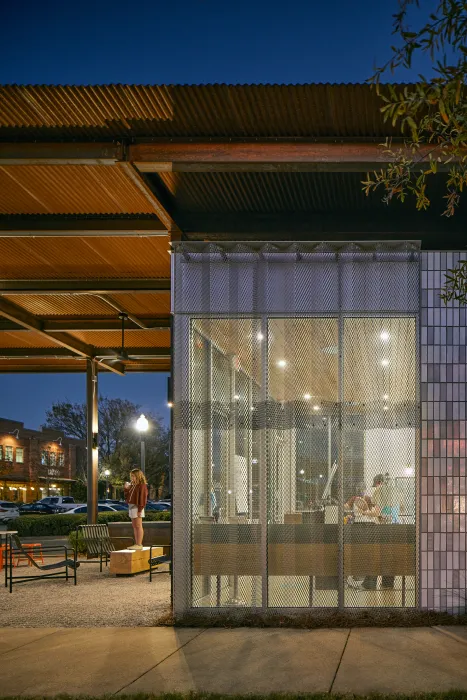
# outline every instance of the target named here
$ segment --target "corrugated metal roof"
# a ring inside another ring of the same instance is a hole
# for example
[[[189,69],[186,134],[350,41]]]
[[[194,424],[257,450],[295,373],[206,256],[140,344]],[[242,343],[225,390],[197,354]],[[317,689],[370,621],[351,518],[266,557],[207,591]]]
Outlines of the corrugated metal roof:
[[[65,317],[93,316],[114,318],[118,315],[110,306],[97,297],[89,295],[9,295],[8,299],[15,304],[42,318],[58,316]],[[161,293],[143,294],[116,294],[110,295],[113,301],[128,313],[143,317],[153,317],[159,315],[166,315],[170,313],[170,295]]]
[[[217,213],[232,212],[294,212],[329,211],[355,209],[385,208],[380,195],[367,197],[362,190],[361,182],[366,173],[336,173],[246,172],[217,172],[215,173],[159,173],[165,184],[174,195],[177,209],[189,217],[190,213],[205,212]]]
[[[0,348],[50,348],[57,347],[57,344],[38,333],[30,331],[13,331],[3,332],[0,333]]]
[[[150,237],[70,237],[0,237],[0,279],[72,279],[151,278],[170,278],[170,259],[168,237],[164,236]]]
[[[151,214],[155,214],[155,209],[141,191],[129,177],[119,164],[113,166],[93,165],[12,165],[0,166],[0,214]]]
[[[0,86],[0,138],[28,140],[101,139],[110,140],[126,137],[161,136],[184,137],[376,137],[400,133],[388,123],[384,124],[379,110],[381,103],[374,90],[366,84],[241,85],[215,84],[211,85],[92,85],[85,86],[17,85]]]

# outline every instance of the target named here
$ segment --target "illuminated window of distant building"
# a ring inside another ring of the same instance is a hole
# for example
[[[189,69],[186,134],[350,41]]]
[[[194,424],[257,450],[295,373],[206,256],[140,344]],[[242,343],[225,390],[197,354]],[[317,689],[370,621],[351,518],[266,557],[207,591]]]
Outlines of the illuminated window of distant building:
[[[0,461],[3,460],[3,445],[0,445]]]
[[[13,462],[13,447],[11,446],[5,446],[4,450],[5,452],[5,458],[4,456],[5,461],[12,462]]]
[[[56,464],[56,453],[54,452],[50,452],[49,455],[49,462],[50,466],[55,466]]]
[[[16,462],[19,463],[24,463],[24,449],[22,448],[16,448]]]
[[[43,465],[47,465],[48,463],[48,451],[44,450],[42,450],[41,453],[41,464]]]
[[[58,465],[63,468],[65,460],[64,459],[64,454],[65,453],[62,452],[58,453]]]

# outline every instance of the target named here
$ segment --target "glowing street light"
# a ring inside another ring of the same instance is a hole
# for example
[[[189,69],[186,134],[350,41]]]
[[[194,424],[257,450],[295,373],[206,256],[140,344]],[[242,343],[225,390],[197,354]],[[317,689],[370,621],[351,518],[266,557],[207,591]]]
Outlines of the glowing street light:
[[[145,470],[145,449],[144,434],[148,431],[149,423],[147,419],[144,414],[141,414],[136,423],[136,429],[140,432],[141,442],[141,470],[144,474]]]

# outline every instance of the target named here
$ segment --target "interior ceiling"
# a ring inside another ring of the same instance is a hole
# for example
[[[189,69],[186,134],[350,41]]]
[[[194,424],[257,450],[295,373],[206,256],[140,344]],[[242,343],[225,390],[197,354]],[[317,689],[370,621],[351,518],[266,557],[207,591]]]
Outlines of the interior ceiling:
[[[405,317],[392,318],[345,318],[343,329],[343,390],[345,402],[357,404],[360,410],[375,404],[382,406],[415,402],[415,382],[416,342],[415,319]],[[268,325],[268,393],[277,401],[310,401],[310,407],[318,406],[318,411],[339,401],[339,327],[337,318],[272,318]],[[235,365],[260,384],[261,373],[261,344],[266,341],[261,338],[259,321],[248,319],[205,319],[195,321],[195,328],[225,354],[231,357]]]

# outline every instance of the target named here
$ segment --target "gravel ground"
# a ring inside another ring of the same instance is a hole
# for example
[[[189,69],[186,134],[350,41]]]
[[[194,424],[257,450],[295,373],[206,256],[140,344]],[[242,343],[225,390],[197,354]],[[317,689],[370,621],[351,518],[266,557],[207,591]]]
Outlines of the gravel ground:
[[[163,573],[154,575],[150,584],[148,572],[130,577],[117,577],[109,575],[107,569],[100,573],[98,563],[83,563],[78,570],[78,585],[74,586],[71,580],[32,581],[14,586],[11,595],[4,586],[4,571],[0,571],[0,627],[88,627],[92,626],[117,627],[155,626],[170,613],[170,575]],[[27,574],[35,571],[30,567],[21,565],[14,571]]]

